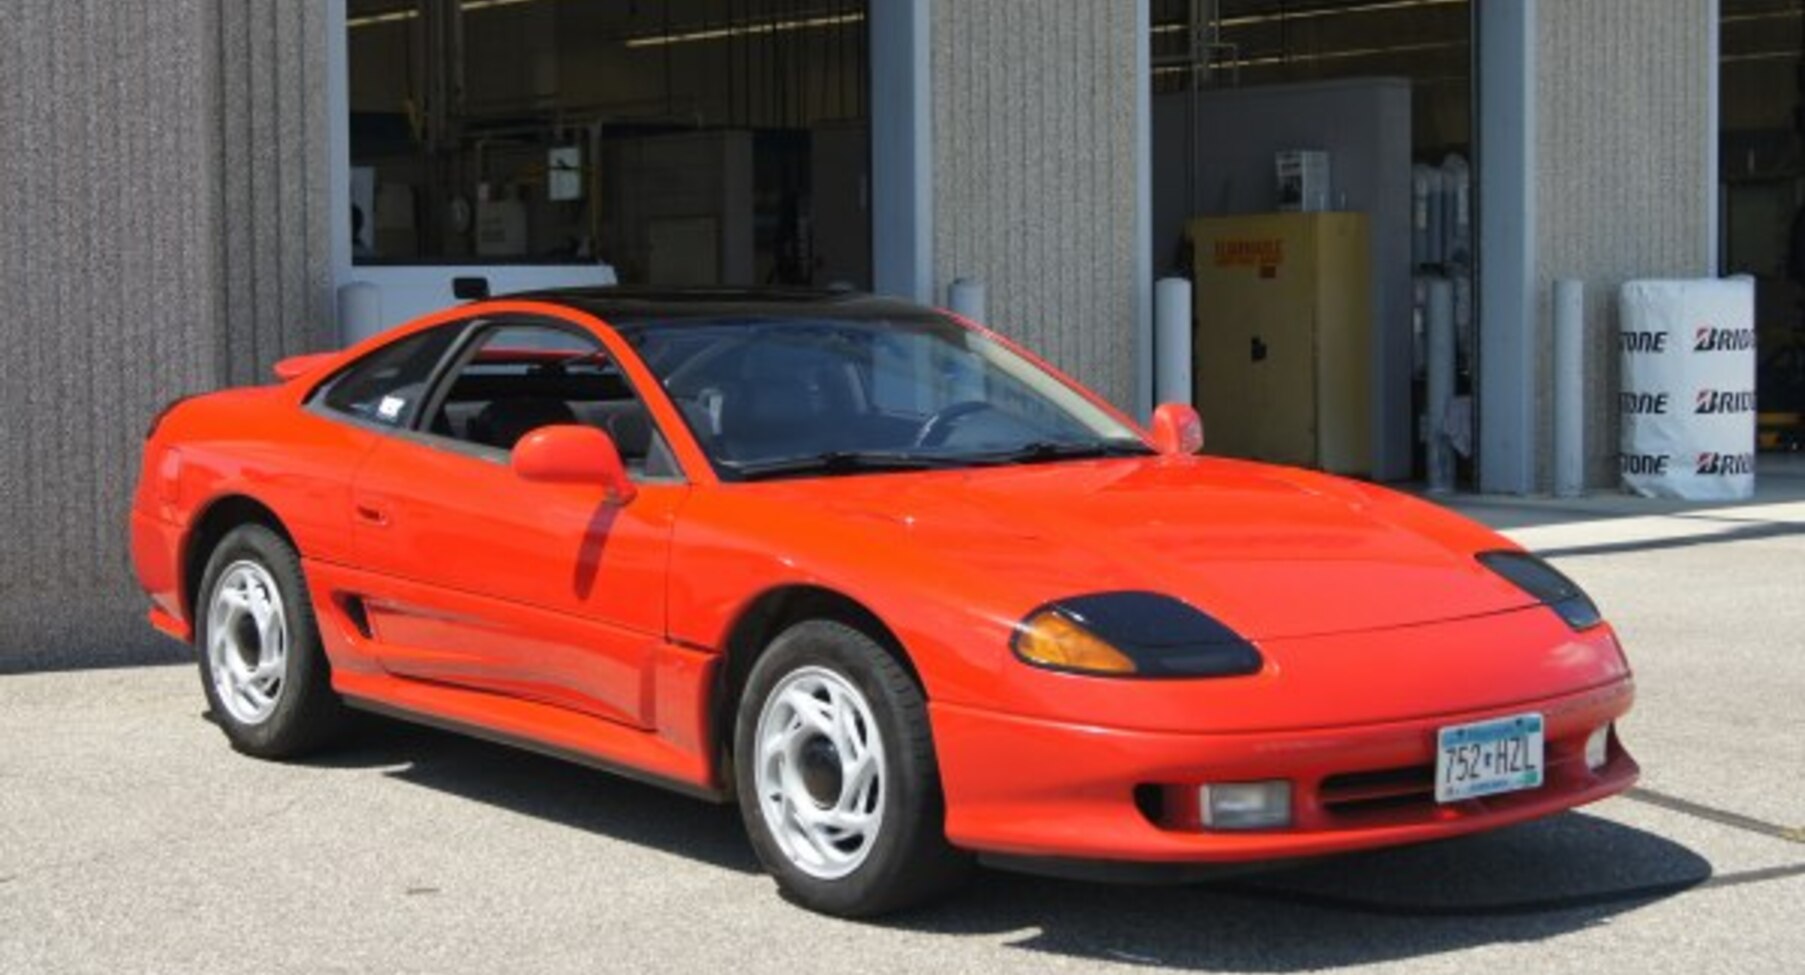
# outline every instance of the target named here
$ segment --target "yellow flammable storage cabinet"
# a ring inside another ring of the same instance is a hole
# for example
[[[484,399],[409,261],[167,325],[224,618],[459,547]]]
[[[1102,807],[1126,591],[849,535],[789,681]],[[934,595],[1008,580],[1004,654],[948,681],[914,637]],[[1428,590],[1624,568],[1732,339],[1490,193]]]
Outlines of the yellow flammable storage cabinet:
[[[1197,218],[1187,228],[1195,253],[1194,365],[1195,399],[1206,426],[1206,452],[1361,475],[1371,475],[1371,289],[1368,221],[1364,213],[1316,212]]]

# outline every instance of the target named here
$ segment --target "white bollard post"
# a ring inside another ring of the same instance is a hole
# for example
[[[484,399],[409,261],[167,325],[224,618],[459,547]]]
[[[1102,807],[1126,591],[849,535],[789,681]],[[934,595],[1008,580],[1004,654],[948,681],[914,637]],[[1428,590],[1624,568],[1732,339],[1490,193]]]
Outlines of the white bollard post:
[[[1584,426],[1585,422],[1584,371],[1584,294],[1582,281],[1561,278],[1553,284],[1553,413],[1554,483],[1556,496],[1577,498],[1585,493]]]
[[[1177,402],[1187,404],[1194,403],[1192,333],[1192,283],[1186,278],[1168,277],[1157,280],[1155,287],[1155,398],[1157,403]]]
[[[1428,492],[1436,494],[1452,492],[1454,485],[1454,455],[1452,446],[1444,430],[1446,415],[1454,393],[1455,365],[1455,343],[1452,281],[1444,277],[1434,277],[1428,281],[1427,322],[1427,376],[1426,431]]]
[[[954,280],[948,287],[948,309],[965,318],[981,324],[987,322],[985,286],[981,280],[963,277]]]
[[[382,310],[381,289],[375,284],[365,281],[352,281],[341,286],[337,291],[338,321],[341,341],[346,347],[378,334],[382,328]]]

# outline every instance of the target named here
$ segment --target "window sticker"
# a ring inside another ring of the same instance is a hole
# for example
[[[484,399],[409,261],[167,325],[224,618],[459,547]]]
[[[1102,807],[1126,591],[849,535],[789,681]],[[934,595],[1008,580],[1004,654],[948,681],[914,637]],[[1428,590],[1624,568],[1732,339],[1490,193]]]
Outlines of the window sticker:
[[[388,422],[394,422],[399,418],[406,406],[406,400],[401,397],[391,395],[383,397],[378,406],[378,418]]]

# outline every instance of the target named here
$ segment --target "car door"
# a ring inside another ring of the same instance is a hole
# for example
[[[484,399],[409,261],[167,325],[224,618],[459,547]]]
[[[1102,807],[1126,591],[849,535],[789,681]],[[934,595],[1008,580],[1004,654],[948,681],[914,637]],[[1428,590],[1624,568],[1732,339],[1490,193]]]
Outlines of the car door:
[[[551,319],[509,319],[481,322],[443,374],[410,431],[384,440],[366,459],[352,487],[354,557],[373,579],[363,607],[382,666],[392,674],[487,691],[558,706],[646,727],[651,660],[665,630],[664,576],[674,520],[688,491],[643,403],[591,334]],[[508,466],[513,443],[540,425],[575,422],[595,425],[617,438],[639,491],[627,504],[612,503],[600,486],[526,482]]]

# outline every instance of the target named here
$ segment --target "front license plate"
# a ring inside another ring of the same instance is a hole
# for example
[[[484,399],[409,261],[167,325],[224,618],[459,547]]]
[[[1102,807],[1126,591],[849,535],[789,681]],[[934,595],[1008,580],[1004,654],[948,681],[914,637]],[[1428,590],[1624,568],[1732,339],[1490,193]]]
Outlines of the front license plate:
[[[1544,718],[1539,714],[1531,713],[1478,722],[1443,727],[1438,730],[1436,780],[1436,802],[1447,803],[1539,787],[1544,781]]]

